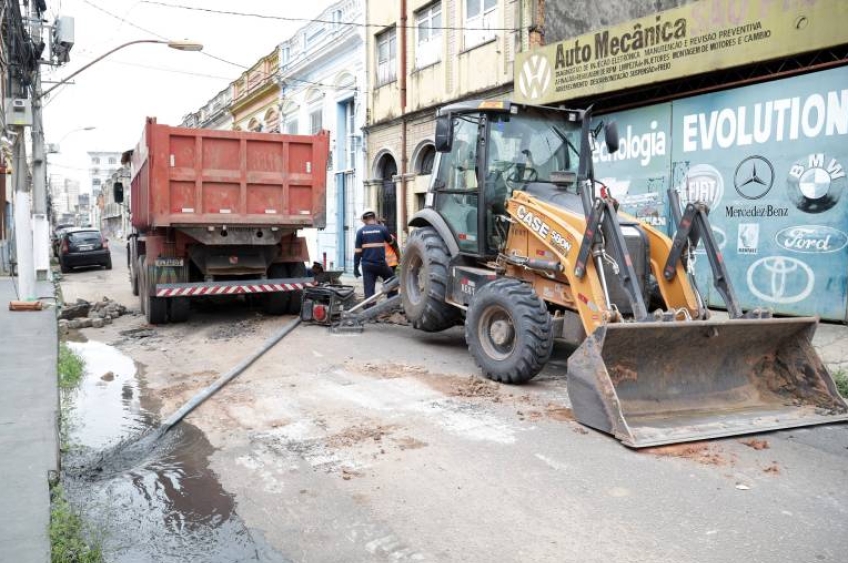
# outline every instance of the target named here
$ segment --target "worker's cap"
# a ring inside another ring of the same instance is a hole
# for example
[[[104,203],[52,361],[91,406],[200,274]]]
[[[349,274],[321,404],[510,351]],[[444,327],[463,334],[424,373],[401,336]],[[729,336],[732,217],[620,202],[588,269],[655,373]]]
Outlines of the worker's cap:
[[[369,208],[367,208],[362,212],[361,217],[361,219],[364,220],[368,218],[374,218],[376,217],[376,213],[373,209]]]

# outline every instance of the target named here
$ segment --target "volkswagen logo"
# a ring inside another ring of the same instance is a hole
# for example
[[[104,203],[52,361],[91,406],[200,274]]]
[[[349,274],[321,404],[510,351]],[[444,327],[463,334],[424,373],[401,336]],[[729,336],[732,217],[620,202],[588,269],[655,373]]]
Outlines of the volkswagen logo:
[[[768,160],[761,156],[750,156],[742,161],[737,167],[734,176],[734,186],[738,194],[746,199],[753,200],[759,199],[766,195],[773,186],[774,178],[774,169],[772,164]]]
[[[816,153],[794,163],[790,169],[787,181],[787,187],[789,198],[800,211],[813,214],[825,212],[836,205],[846,185],[846,177],[844,169],[839,162],[823,153]]]
[[[815,282],[815,276],[813,270],[805,263],[795,258],[780,256],[767,256],[756,261],[747,269],[747,285],[754,296],[764,301],[780,304],[791,304],[799,302],[805,299],[812,293]]]
[[[546,58],[538,53],[529,57],[522,66],[519,81],[519,88],[523,97],[530,101],[536,100],[543,97],[547,92],[552,80],[552,73],[551,66]]]

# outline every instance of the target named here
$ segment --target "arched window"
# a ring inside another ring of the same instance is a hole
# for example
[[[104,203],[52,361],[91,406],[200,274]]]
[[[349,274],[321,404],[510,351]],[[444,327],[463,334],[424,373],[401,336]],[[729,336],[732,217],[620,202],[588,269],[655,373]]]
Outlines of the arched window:
[[[432,174],[434,162],[436,154],[435,146],[431,144],[428,144],[420,149],[416,163],[416,173],[422,175],[427,175]]]

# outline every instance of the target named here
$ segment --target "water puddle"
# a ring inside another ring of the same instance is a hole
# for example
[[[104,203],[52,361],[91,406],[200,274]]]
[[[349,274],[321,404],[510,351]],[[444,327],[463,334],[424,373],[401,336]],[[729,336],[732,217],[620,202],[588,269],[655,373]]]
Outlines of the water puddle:
[[[68,422],[67,435],[71,448],[63,454],[63,487],[74,506],[79,507],[94,529],[101,531],[107,561],[119,563],[149,562],[187,562],[224,563],[248,561],[275,562],[289,561],[271,548],[259,532],[247,528],[236,512],[234,498],[224,490],[208,466],[208,459],[214,450],[201,431],[185,422],[145,449],[135,448],[135,457],[128,464],[125,452],[132,449],[132,439],[155,427],[156,419],[145,407],[144,389],[133,361],[115,348],[98,342],[68,342],[69,346],[85,360],[85,375],[78,388],[63,395],[63,415]]]

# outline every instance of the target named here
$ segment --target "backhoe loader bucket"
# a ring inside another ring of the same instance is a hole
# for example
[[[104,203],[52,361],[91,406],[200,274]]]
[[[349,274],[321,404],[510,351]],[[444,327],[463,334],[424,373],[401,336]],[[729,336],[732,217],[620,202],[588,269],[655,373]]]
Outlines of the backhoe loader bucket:
[[[568,359],[568,391],[576,419],[583,424],[613,435],[628,446],[637,448],[843,421],[848,419],[848,405],[838,394],[834,382],[811,343],[817,324],[816,318],[797,318],[610,324],[597,329]]]

